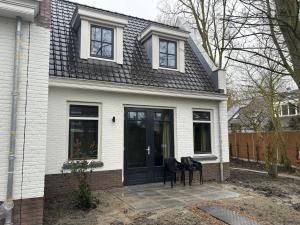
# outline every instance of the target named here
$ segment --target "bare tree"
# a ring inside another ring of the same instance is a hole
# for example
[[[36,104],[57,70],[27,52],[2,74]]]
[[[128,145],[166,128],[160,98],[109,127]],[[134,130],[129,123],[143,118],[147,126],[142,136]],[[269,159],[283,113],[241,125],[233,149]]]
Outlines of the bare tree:
[[[299,6],[299,0],[239,0],[239,8],[230,17],[226,17],[225,20],[227,20],[236,26],[242,26],[238,35],[234,37],[234,51],[235,52],[227,57],[237,62],[260,68],[271,72],[280,74],[284,76],[291,76],[299,88],[300,86],[300,41]],[[270,67],[266,64],[258,64],[259,58],[264,58],[268,61],[278,66],[274,67]]]
[[[265,158],[268,173],[272,176],[277,176],[277,166],[279,162],[279,158],[280,156],[286,168],[290,168],[290,162],[288,158],[285,146],[285,142],[283,134],[283,130],[279,115],[280,115],[279,108],[280,103],[281,99],[281,94],[280,96],[282,85],[286,82],[280,73],[271,72],[279,70],[278,65],[273,63],[273,61],[268,61],[266,62],[261,62],[261,64],[267,64],[270,68],[268,71],[267,70],[252,66],[247,64],[243,66],[243,70],[249,87],[246,91],[248,95],[252,96],[254,93],[255,97],[258,94],[263,98],[270,122],[274,130],[274,138],[275,144],[274,146],[270,146],[265,143],[265,139],[263,135],[264,127],[256,127],[256,131],[264,146]]]
[[[237,36],[242,28],[242,26],[235,27],[231,23],[232,18],[231,17],[236,9],[239,0],[176,0],[172,2],[168,0],[162,0],[159,5],[159,7],[162,13],[160,16],[159,21],[173,24],[177,17],[184,18],[186,24],[199,35],[203,47],[207,54],[217,67],[224,69],[228,67],[233,46],[232,40]],[[226,59],[225,56],[229,56]]]

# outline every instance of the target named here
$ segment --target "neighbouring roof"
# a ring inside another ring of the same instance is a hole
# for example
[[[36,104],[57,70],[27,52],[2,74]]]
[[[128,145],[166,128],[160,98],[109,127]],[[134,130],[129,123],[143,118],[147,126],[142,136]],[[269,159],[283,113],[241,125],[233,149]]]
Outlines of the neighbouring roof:
[[[79,54],[77,35],[70,25],[73,13],[79,4],[62,0],[52,0],[51,36],[50,59],[50,69],[49,73],[51,77],[59,77],[91,80],[123,84],[146,86],[161,88],[169,88],[185,90],[212,92],[218,92],[214,86],[212,81],[186,40],[185,45],[185,73],[181,73],[177,71],[161,70],[162,69],[154,70],[148,57],[145,48],[137,39],[138,36],[151,22],[163,26],[168,26],[148,20],[128,16],[128,23],[124,28],[124,39],[123,64],[121,65],[114,62],[107,62],[91,59],[86,60],[80,59]],[[99,9],[99,13],[109,11]],[[123,15],[113,12],[108,12],[117,15]],[[180,29],[177,27],[172,27],[172,29]]]

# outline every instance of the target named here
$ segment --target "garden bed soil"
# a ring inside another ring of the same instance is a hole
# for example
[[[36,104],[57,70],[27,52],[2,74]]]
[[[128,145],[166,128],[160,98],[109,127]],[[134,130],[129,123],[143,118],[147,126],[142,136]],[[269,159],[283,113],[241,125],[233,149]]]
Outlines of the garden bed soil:
[[[221,225],[225,224],[201,210],[201,207],[211,204],[217,204],[229,209],[237,212],[242,215],[255,220],[263,224],[270,224],[279,225],[286,224],[291,225],[300,224],[300,181],[280,178],[274,180],[265,175],[246,171],[231,170],[231,178],[222,185],[225,189],[240,193],[240,197],[236,198],[230,198],[219,201],[203,201],[192,204],[186,207],[155,210],[150,212],[139,213],[130,209],[128,205],[109,191],[98,191],[93,193],[94,197],[99,200],[97,208],[87,211],[78,210],[74,208],[74,202],[68,197],[60,198],[45,201],[44,225],[141,225],[208,225],[210,224]]]
[[[234,158],[231,158],[230,161],[230,167],[235,168],[242,168],[261,171],[266,171],[265,165],[264,163],[249,161],[242,160]],[[278,172],[282,173],[286,173],[293,174],[295,173],[295,168],[291,168],[288,172],[283,166],[278,166]]]

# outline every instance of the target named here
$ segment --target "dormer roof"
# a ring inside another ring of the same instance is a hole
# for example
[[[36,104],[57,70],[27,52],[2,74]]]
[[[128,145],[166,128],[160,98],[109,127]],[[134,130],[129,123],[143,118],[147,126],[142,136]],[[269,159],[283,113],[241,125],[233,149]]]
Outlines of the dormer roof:
[[[167,26],[162,24],[154,23],[150,23],[149,25],[144,28],[141,32],[138,37],[138,40],[142,42],[152,35],[155,34],[163,37],[175,39],[180,40],[187,40],[189,37],[189,32],[187,31],[182,30],[176,27]]]

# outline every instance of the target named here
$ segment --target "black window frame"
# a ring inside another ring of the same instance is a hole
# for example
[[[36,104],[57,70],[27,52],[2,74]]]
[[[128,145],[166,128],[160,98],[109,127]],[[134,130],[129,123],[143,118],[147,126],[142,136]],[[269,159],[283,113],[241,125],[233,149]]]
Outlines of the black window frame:
[[[100,109],[99,105],[93,104],[86,104],[70,103],[68,106],[69,113],[68,116],[68,159],[69,161],[78,160],[97,160],[99,157],[100,137],[99,138],[100,126]],[[97,153],[95,157],[89,157],[91,158],[85,157],[80,158],[78,157],[71,157],[71,124],[70,122],[72,121],[88,121],[86,122],[95,121],[97,124],[97,137],[96,135],[97,141]],[[88,106],[97,107],[97,111],[98,113],[96,117],[95,116],[91,117],[90,115],[83,116],[85,115],[74,116],[76,115],[71,115],[71,110],[72,106],[80,106],[84,107]]]
[[[193,123],[193,147],[194,155],[199,155],[212,154],[212,144],[213,140],[212,133],[212,112],[208,110],[194,110],[192,111]],[[210,140],[210,150],[208,151],[196,151],[195,146],[195,139],[194,141],[195,136],[194,129],[194,125],[195,123],[200,124],[209,124],[210,126],[209,132],[211,133],[209,134]],[[202,112],[209,113],[209,120],[205,119],[201,120],[202,119],[194,119],[194,113],[198,113],[196,112],[200,113]]]
[[[109,27],[102,26],[93,24],[91,24],[90,29],[90,56],[93,57],[103,59],[108,59],[113,60],[114,58],[114,29]],[[101,56],[93,54],[92,53],[92,44],[93,42],[97,42],[101,44],[101,47],[103,43],[106,44],[108,44],[112,46],[112,52],[111,57],[107,57],[102,55],[102,53],[101,52]],[[102,40],[103,31],[102,33],[103,28],[105,30],[110,30],[112,33],[112,43],[104,42]],[[102,29],[101,30],[101,41],[97,40],[93,40],[92,37],[92,29],[93,27]]]
[[[160,39],[159,40],[159,66],[162,68],[177,69],[177,41],[172,40]],[[175,45],[175,54],[169,53],[168,51],[168,47],[169,43],[174,43]],[[169,55],[174,56],[175,56],[175,66],[173,67],[174,66],[169,66],[168,57]],[[161,64],[161,59],[160,55],[163,54],[167,56],[167,66]],[[161,42],[166,42],[167,44],[167,51],[166,53],[162,52],[161,51]]]

